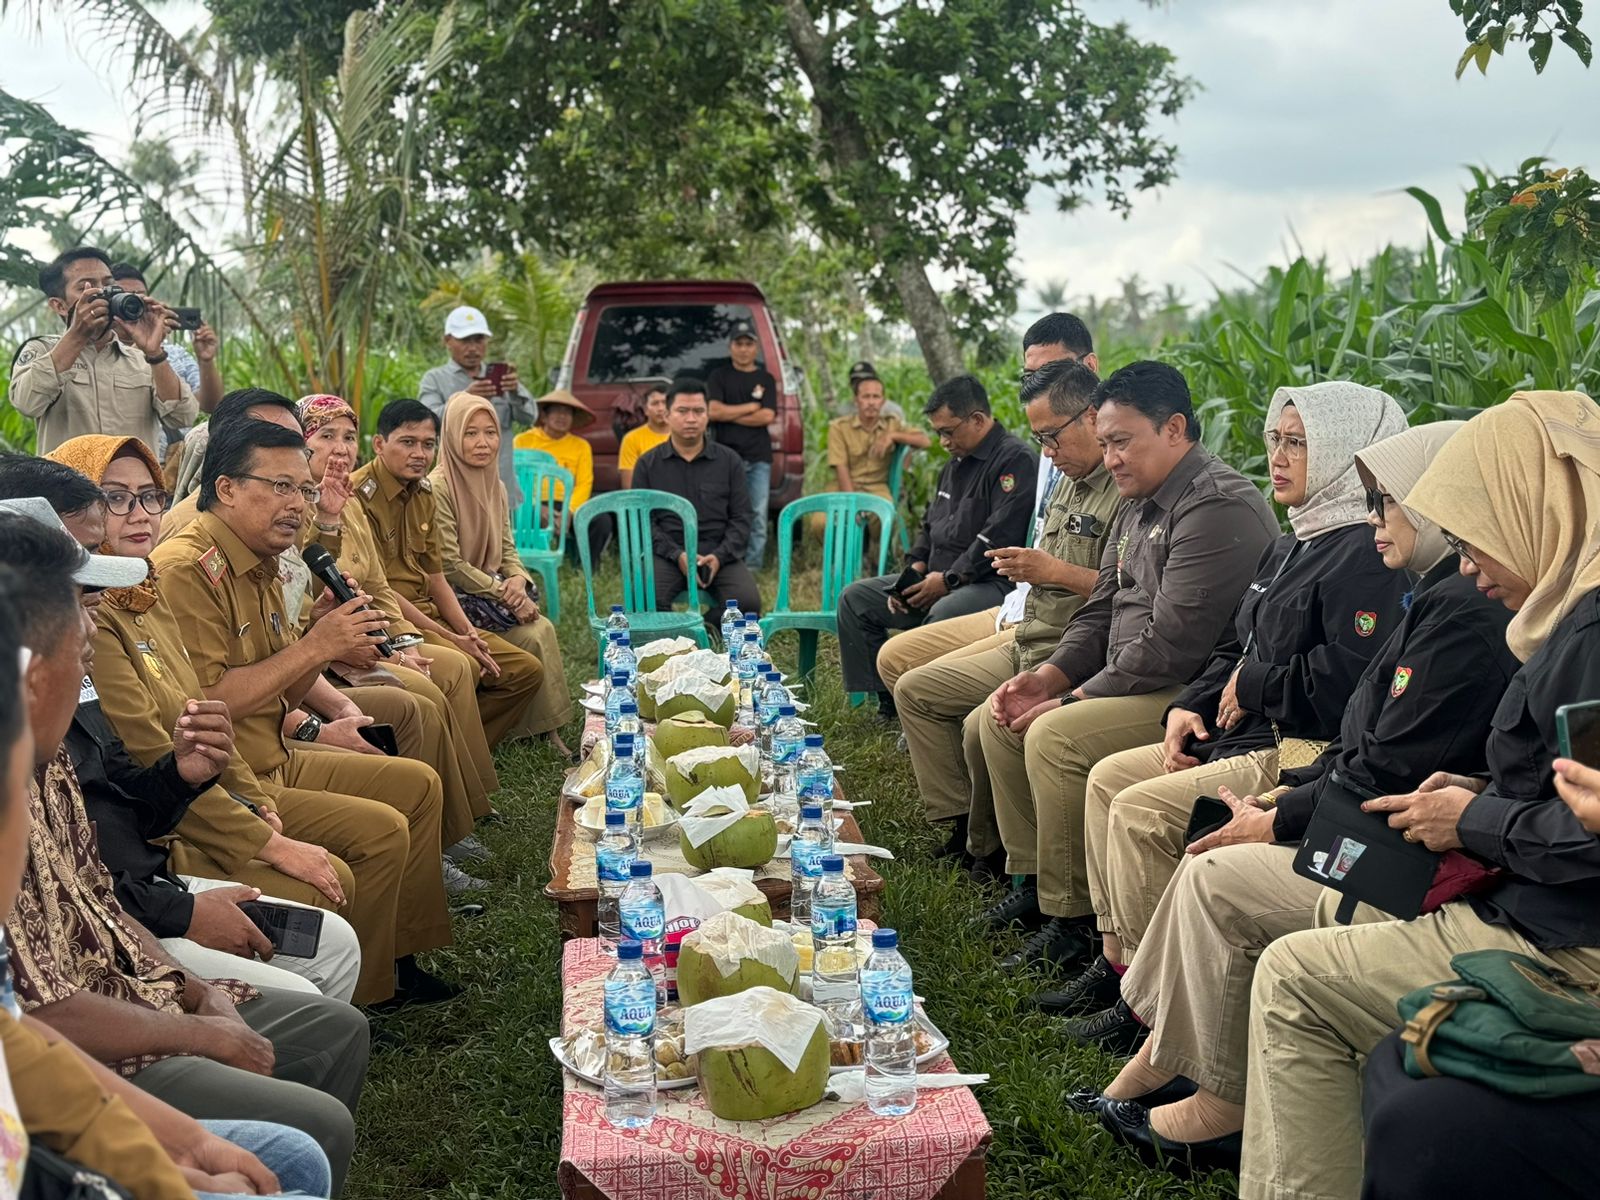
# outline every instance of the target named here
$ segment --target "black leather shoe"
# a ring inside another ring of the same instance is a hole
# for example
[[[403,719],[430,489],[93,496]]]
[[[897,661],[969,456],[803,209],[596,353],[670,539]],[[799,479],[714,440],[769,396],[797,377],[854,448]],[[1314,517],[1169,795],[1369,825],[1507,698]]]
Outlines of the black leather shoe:
[[[1181,1172],[1205,1172],[1224,1169],[1238,1173],[1242,1148],[1242,1134],[1237,1132],[1217,1138],[1191,1143],[1166,1140],[1155,1133],[1149,1126],[1149,1108],[1139,1101],[1110,1101],[1102,1102],[1099,1111],[1100,1123],[1118,1140],[1133,1147],[1145,1160],[1166,1169]]]
[[[1083,926],[1070,922],[1067,918],[1051,918],[1027,939],[1021,949],[1009,955],[1000,962],[1003,970],[1014,970],[1031,964],[1056,968],[1069,968],[1089,956],[1093,949],[1090,936]]]
[[[1037,929],[1048,920],[1039,909],[1037,887],[1029,886],[1012,890],[1004,899],[984,910],[978,922],[998,931],[1003,931],[1017,924],[1027,929]]]
[[[1042,992],[1035,997],[1036,1006],[1043,1011],[1058,1014],[1097,1011],[1114,1005],[1120,997],[1120,976],[1114,971],[1106,958],[1102,955],[1096,957],[1092,963],[1059,990]]]
[[[964,856],[963,865],[975,881],[984,883],[1005,881],[1010,877],[1006,869],[1006,853],[1003,849],[984,857]]]
[[[1113,1006],[1087,1016],[1068,1021],[1061,1027],[1067,1038],[1075,1042],[1096,1044],[1110,1054],[1124,1056],[1134,1053],[1149,1031],[1137,1021],[1126,1004],[1119,999]]]
[[[1148,1109],[1175,1103],[1196,1093],[1197,1085],[1186,1077],[1178,1076],[1155,1090],[1136,1098],[1130,1102]],[[1081,1089],[1068,1094],[1065,1099],[1066,1107],[1085,1116],[1098,1116],[1104,1105],[1117,1103],[1096,1089]]]

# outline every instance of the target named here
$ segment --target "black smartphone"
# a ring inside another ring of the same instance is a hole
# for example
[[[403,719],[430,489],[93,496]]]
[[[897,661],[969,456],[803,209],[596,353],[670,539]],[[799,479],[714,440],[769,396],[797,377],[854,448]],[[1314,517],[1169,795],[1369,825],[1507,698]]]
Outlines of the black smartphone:
[[[276,953],[289,957],[310,958],[315,956],[319,947],[324,914],[320,909],[300,907],[259,900],[241,902],[239,907],[272,943]]]
[[[390,757],[397,757],[399,753],[396,736],[392,725],[379,723],[360,727],[357,731],[364,740]]]
[[[907,567],[888,590],[898,598],[904,600],[904,592],[909,588],[921,582],[926,578],[926,573],[917,571],[914,567]]]
[[[696,569],[696,573],[698,581],[700,587],[709,587],[714,577],[711,568],[709,564],[699,564]]]
[[[1185,845],[1191,844],[1201,837],[1214,832],[1230,822],[1232,818],[1232,810],[1217,797],[1202,796],[1197,798],[1184,838]]]
[[[1600,700],[1591,700],[1557,707],[1556,718],[1559,745],[1562,756],[1592,767],[1600,767]]]
[[[173,307],[171,310],[177,318],[179,330],[193,331],[198,329],[203,321],[201,309],[194,307]]]

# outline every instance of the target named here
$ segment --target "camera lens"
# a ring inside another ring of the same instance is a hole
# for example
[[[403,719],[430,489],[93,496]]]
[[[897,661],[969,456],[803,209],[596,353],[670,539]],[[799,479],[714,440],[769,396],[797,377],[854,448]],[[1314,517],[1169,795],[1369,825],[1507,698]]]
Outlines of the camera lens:
[[[141,320],[145,312],[146,306],[142,296],[114,287],[107,289],[106,293],[110,317],[130,323],[135,323]]]

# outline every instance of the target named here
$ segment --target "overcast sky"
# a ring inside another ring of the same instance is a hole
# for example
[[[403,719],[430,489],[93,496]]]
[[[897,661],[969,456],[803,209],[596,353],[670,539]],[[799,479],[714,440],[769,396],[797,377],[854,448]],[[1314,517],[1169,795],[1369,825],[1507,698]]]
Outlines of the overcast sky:
[[[1022,221],[1017,263],[1029,283],[1064,278],[1072,295],[1113,293],[1120,279],[1136,271],[1148,285],[1174,284],[1197,299],[1232,266],[1251,272],[1283,258],[1291,238],[1342,265],[1360,260],[1387,242],[1420,243],[1425,225],[1416,204],[1396,190],[1415,183],[1435,192],[1458,223],[1465,162],[1508,170],[1523,157],[1544,152],[1564,164],[1600,167],[1600,74],[1587,71],[1559,44],[1544,75],[1536,78],[1522,48],[1492,63],[1487,78],[1472,70],[1458,83],[1452,75],[1464,38],[1446,0],[1178,0],[1154,10],[1135,0],[1084,0],[1097,19],[1125,19],[1143,36],[1166,45],[1203,88],[1170,128],[1181,152],[1179,181],[1161,193],[1141,197],[1127,221],[1098,210],[1062,217],[1043,202]],[[13,15],[0,20],[0,88],[44,103],[65,123],[88,130],[115,156],[133,134],[113,76],[99,77],[100,55],[74,52],[60,33],[37,34]],[[159,10],[179,27],[193,20],[200,6],[185,0]]]

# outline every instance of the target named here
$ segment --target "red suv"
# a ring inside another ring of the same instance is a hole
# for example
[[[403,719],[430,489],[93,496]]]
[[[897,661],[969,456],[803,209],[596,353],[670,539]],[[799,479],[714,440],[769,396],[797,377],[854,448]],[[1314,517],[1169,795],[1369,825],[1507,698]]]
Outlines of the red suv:
[[[620,397],[635,396],[642,415],[644,389],[650,381],[685,374],[706,378],[714,368],[728,363],[729,333],[738,322],[751,322],[760,343],[759,360],[779,384],[778,420],[769,427],[774,448],[769,509],[774,515],[802,493],[803,480],[802,376],[788,356],[773,313],[759,287],[746,281],[646,281],[606,283],[591,289],[576,319],[555,385],[569,389],[595,413],[597,420],[583,432],[594,449],[595,493],[617,488],[616,459],[619,439],[613,428],[613,410]]]

